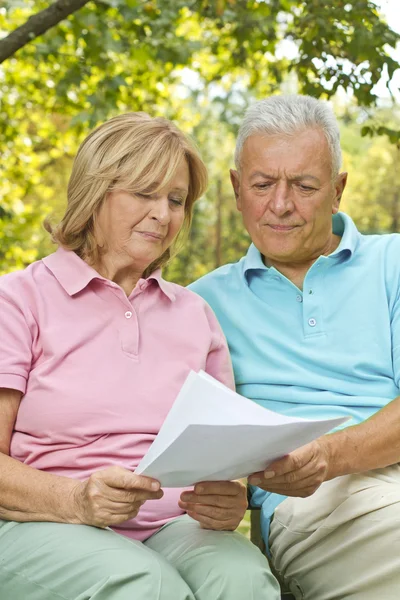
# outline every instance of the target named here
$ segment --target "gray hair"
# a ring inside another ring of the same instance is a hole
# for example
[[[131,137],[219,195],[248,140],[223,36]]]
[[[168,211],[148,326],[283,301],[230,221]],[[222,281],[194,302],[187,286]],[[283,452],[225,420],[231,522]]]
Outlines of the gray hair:
[[[238,134],[235,152],[235,164],[238,171],[240,170],[240,160],[244,144],[247,138],[255,134],[280,135],[292,135],[306,129],[321,129],[326,137],[332,160],[332,175],[336,176],[341,168],[342,156],[340,144],[340,133],[336,118],[328,103],[321,101],[309,96],[295,95],[278,95],[256,102],[248,108]]]

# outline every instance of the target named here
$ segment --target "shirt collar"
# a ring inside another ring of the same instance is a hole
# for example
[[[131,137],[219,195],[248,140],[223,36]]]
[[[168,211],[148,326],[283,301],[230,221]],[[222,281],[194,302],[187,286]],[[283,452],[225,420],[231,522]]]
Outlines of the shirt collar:
[[[59,247],[56,252],[42,259],[44,263],[67,293],[72,296],[83,290],[94,279],[101,280],[108,283],[110,281],[103,277],[94,269],[78,256],[75,252]],[[162,292],[173,302],[176,297],[174,291],[174,284],[166,281],[161,277],[161,269],[157,269],[148,277],[148,281],[152,280],[156,281]]]
[[[335,251],[328,256],[331,257],[337,257],[340,255],[345,260],[351,257],[355,251],[359,240],[360,235],[353,221],[349,216],[342,212],[339,212],[332,217],[332,229],[334,234],[341,236],[341,241]],[[246,276],[248,271],[255,270],[270,270],[264,264],[261,253],[252,242],[246,255],[243,259],[243,275]]]
[[[341,240],[336,250],[328,256],[335,257],[342,253],[345,258],[350,258],[354,253],[357,247],[360,238],[360,234],[357,229],[353,221],[349,216],[342,212],[338,212],[337,214],[333,215],[332,224],[333,233],[337,235],[341,236]]]
[[[161,275],[162,272],[160,268],[152,273],[147,279],[150,280],[155,280],[158,284],[162,292],[173,302],[175,301],[176,295],[174,291],[175,287],[174,284],[163,279]]]

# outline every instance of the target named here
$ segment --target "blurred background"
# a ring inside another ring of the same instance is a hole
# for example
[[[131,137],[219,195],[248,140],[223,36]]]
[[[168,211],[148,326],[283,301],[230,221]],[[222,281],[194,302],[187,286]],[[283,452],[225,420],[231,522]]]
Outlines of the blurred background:
[[[326,0],[58,0],[50,3],[40,0],[0,0],[0,274],[21,268],[55,249],[41,224],[45,216],[57,221],[65,207],[68,176],[77,147],[93,126],[118,113],[139,110],[172,119],[194,138],[211,173],[208,193],[198,202],[188,246],[166,269],[165,277],[184,285],[224,263],[238,260],[250,243],[236,212],[229,178],[237,129],[246,107],[256,99],[279,93],[303,93],[329,100],[340,120],[345,169],[350,173],[342,208],[351,215],[362,232],[400,232],[400,1]]]

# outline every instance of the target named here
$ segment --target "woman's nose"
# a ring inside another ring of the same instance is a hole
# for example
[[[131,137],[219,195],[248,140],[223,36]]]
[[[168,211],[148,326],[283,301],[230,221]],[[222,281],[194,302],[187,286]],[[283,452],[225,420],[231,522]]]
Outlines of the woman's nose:
[[[164,199],[158,199],[155,204],[153,208],[151,213],[151,217],[158,221],[160,224],[165,225],[169,223],[170,219],[170,211],[168,198]]]

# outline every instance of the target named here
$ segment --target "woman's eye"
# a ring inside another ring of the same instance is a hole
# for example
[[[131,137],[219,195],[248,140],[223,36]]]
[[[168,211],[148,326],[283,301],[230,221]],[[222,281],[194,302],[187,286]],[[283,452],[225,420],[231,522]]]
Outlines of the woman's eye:
[[[181,206],[185,203],[184,202],[182,199],[176,198],[170,198],[170,202],[177,206]]]

